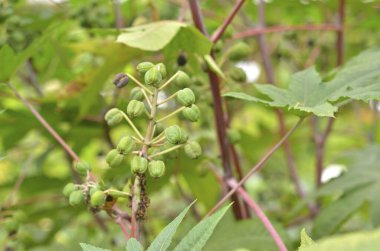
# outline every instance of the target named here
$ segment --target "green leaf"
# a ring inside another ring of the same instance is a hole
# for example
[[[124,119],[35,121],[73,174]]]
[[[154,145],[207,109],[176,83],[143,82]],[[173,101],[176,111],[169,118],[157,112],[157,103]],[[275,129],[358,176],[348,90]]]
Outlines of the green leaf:
[[[213,58],[212,59],[211,55],[205,55],[204,57],[205,61],[207,64],[210,70],[212,71],[222,78],[225,79],[225,75],[224,74]]]
[[[134,238],[130,238],[127,243],[126,250],[127,251],[143,251],[143,246]]]
[[[93,246],[88,244],[82,243],[80,243],[80,247],[81,246],[83,251],[112,251],[108,249],[105,249]]]
[[[195,251],[202,250],[203,247],[212,234],[215,228],[224,215],[227,211],[231,205],[230,204],[217,212],[211,216],[203,220],[194,227],[190,231],[182,240],[176,247],[174,250],[177,251]]]
[[[306,228],[303,228],[300,235],[301,239],[301,243],[299,249],[297,250],[301,251],[305,251],[305,249],[309,247],[314,245],[315,243],[308,235],[305,229]]]
[[[118,36],[117,41],[126,45],[130,47],[136,48],[147,51],[156,51],[161,50],[176,36],[179,31],[181,27],[188,26],[184,23],[173,21],[159,21],[161,22],[156,22],[145,25],[138,26],[126,29],[124,29],[122,34]]]
[[[167,250],[167,249],[170,245],[173,236],[177,230],[178,227],[182,221],[186,214],[190,208],[195,202],[196,201],[194,201],[179,214],[171,223],[166,226],[154,240],[151,244],[147,250],[150,251],[162,251]]]
[[[307,247],[302,251],[320,251],[324,250],[343,251],[375,251],[379,250],[380,244],[380,231],[378,228],[377,230],[368,232],[359,232],[347,234],[339,236],[330,237],[317,242],[316,244]]]

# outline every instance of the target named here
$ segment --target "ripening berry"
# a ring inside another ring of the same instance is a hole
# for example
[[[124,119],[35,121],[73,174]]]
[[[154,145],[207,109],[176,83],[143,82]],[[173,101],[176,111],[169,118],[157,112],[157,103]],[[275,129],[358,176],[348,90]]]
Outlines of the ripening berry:
[[[125,74],[123,73],[120,73],[116,74],[114,78],[113,83],[114,84],[116,88],[122,88],[127,85],[129,81],[129,77]]]
[[[149,163],[148,168],[150,175],[154,178],[159,178],[163,176],[165,172],[165,163],[163,161],[159,160],[154,160]]]
[[[199,120],[200,116],[200,111],[198,107],[194,104],[190,107],[186,107],[182,112],[183,117],[188,120],[192,122],[195,122]]]
[[[136,156],[132,159],[131,164],[131,169],[132,173],[137,174],[143,174],[147,170],[148,164],[148,160],[146,158],[138,156]]]
[[[71,183],[68,183],[68,185],[67,183],[63,189],[63,195],[68,198],[72,192],[76,190],[76,188],[75,184]]]
[[[70,194],[69,199],[69,204],[73,206],[77,205],[83,202],[84,200],[84,196],[82,191],[74,191]]]
[[[142,75],[143,75],[153,67],[154,67],[154,64],[150,62],[143,62],[139,64],[138,64],[136,68],[138,72]]]
[[[145,107],[143,102],[135,100],[131,100],[128,105],[127,108],[127,115],[132,119],[140,116],[144,113]]]
[[[244,42],[239,42],[233,46],[229,51],[228,56],[231,61],[238,61],[244,59],[249,56],[249,55],[252,51],[250,47]]]
[[[191,84],[191,80],[189,76],[184,72],[182,71],[178,71],[176,78],[173,81],[174,85],[175,85],[180,88],[184,88],[190,86]]]
[[[105,115],[105,119],[108,125],[112,126],[116,125],[122,121],[123,120],[123,116],[122,112],[119,109],[115,108],[111,108]]]
[[[192,159],[195,159],[199,157],[202,153],[202,149],[199,143],[194,141],[187,143],[184,148],[185,150],[186,155]]]
[[[90,203],[91,205],[96,207],[101,206],[104,204],[106,197],[103,191],[98,190],[94,192],[91,196]]]
[[[107,154],[106,159],[107,164],[112,168],[120,166],[123,161],[124,157],[124,155],[120,153],[119,152],[119,151],[115,149],[113,149]]]
[[[123,137],[119,142],[117,146],[117,150],[118,150],[120,154],[128,154],[132,152],[135,148],[136,144],[134,140],[129,136],[125,136],[127,137]]]
[[[181,66],[185,66],[187,63],[187,58],[185,54],[181,53],[177,58],[177,65],[181,67]]]
[[[176,95],[177,100],[181,105],[186,106],[190,106],[195,103],[195,97],[194,92],[190,89],[188,87],[177,92],[177,97]]]

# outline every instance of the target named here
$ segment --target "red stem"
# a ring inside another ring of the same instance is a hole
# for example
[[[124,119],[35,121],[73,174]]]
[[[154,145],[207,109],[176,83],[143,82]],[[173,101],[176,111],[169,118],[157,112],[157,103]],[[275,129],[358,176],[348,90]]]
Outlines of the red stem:
[[[247,193],[243,188],[239,187],[238,188],[238,184],[235,179],[230,179],[226,181],[228,182],[227,183],[232,189],[237,188],[237,192],[240,194],[243,199],[249,206],[254,212],[272,237],[280,251],[287,251],[287,249],[279,234],[277,232],[270,221],[266,216],[265,214],[259,206]]]
[[[268,33],[273,33],[289,31],[318,31],[316,30],[323,31],[338,31],[342,29],[342,27],[332,24],[318,24],[314,25],[312,24],[309,24],[305,25],[282,26],[261,27],[249,29],[245,31],[234,34],[233,37],[235,39],[250,37]]]
[[[232,11],[229,15],[224,21],[222,25],[215,31],[211,37],[211,41],[214,43],[216,43],[220,38],[223,34],[232,21],[235,16],[238,12],[242,5],[244,4],[245,0],[238,0],[238,1],[235,5]]]

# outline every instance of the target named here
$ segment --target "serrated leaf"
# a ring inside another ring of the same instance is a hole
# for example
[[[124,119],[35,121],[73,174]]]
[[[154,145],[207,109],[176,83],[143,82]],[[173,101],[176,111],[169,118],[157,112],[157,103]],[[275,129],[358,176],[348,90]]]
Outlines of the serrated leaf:
[[[173,250],[177,251],[200,251],[206,243],[212,234],[215,228],[224,215],[227,211],[231,205],[230,204],[217,212],[211,216],[203,220],[194,227],[190,231]]]
[[[212,59],[211,55],[206,55],[204,56],[205,62],[206,62],[209,69],[215,73],[220,77],[224,79],[225,79],[225,75],[224,74],[213,58]]]
[[[83,251],[112,251],[108,249],[105,249],[93,246],[89,244],[84,243],[80,243],[80,245]]]
[[[190,208],[195,202],[194,200],[188,207],[187,207],[170,223],[166,226],[154,240],[151,244],[147,250],[148,251],[162,251],[167,250],[167,249],[170,245],[173,236],[177,230],[178,227],[187,213]]]
[[[315,242],[310,238],[305,229],[304,227],[301,231],[300,235],[301,239],[301,241],[300,246],[298,250],[301,251],[305,251],[305,249],[315,244]]]
[[[143,251],[143,246],[134,238],[130,238],[127,243],[126,250],[127,251]]]
[[[368,232],[359,232],[347,234],[339,236],[330,237],[317,242],[316,244],[308,247],[302,251],[322,251],[326,250],[341,251],[377,251],[380,246],[380,231],[378,228],[377,230]]]

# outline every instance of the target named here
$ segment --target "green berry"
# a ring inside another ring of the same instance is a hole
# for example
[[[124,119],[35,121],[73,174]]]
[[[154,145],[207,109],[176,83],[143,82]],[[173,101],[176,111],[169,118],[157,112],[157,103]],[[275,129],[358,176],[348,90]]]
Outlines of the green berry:
[[[173,82],[176,86],[180,88],[184,88],[190,86],[191,84],[191,80],[189,76],[184,72],[182,71],[178,71],[176,78],[173,81]]]
[[[143,75],[153,67],[154,67],[154,64],[150,62],[143,62],[139,64],[138,64],[136,68],[138,72],[142,75]]]
[[[228,56],[231,61],[238,61],[243,59],[249,56],[249,55],[252,51],[251,49],[246,43],[242,42],[239,42],[233,46],[229,51],[229,52]]]
[[[195,105],[190,106],[192,107],[186,107],[182,112],[183,117],[188,120],[192,122],[195,122],[199,120],[200,116],[200,112],[199,108]]]
[[[94,192],[91,196],[90,203],[91,205],[96,207],[101,206],[104,204],[106,197],[103,191],[98,190]]]
[[[156,67],[158,67],[159,70],[163,79],[165,79],[167,75],[167,73],[165,65],[162,63],[158,63]]]
[[[130,95],[131,99],[131,100],[135,100],[142,101],[144,100],[144,96],[143,92],[142,92],[140,87],[134,87],[131,91]]]
[[[229,74],[232,80],[236,81],[237,82],[245,82],[246,80],[246,74],[244,70],[242,68],[238,67],[233,67]]]
[[[239,142],[241,138],[239,131],[238,131],[234,129],[228,129],[227,134],[228,139],[231,144],[234,144]]]
[[[175,145],[178,144],[182,143],[187,140],[187,137],[180,127],[176,125],[174,125],[165,129],[165,135],[168,142]]]
[[[20,223],[15,219],[12,218],[8,219],[4,222],[4,229],[9,233],[13,233],[17,231],[19,227]]]
[[[159,86],[162,80],[162,76],[160,71],[159,71],[158,67],[152,67],[151,69],[147,71],[144,78],[145,82],[147,85],[151,85],[156,87],[160,87]]]
[[[129,136],[125,137],[123,137],[119,142],[117,146],[117,150],[122,154],[128,154],[132,152],[135,148],[136,144],[134,140]]]
[[[80,175],[85,176],[87,175],[87,171],[91,171],[92,169],[91,167],[87,162],[83,161],[77,161],[74,163],[74,167],[75,169]]]
[[[111,168],[120,166],[122,162],[123,162],[124,156],[123,154],[119,153],[119,151],[115,149],[113,149],[107,154],[106,159],[107,164],[111,167]]]
[[[159,178],[163,176],[165,172],[165,163],[163,161],[159,160],[154,160],[150,162],[148,168],[150,175],[154,178]]]
[[[177,92],[177,97],[176,95],[177,100],[181,105],[186,106],[190,106],[195,103],[195,97],[194,92],[190,89],[188,87]]]
[[[164,124],[158,123],[156,123],[156,125],[154,133],[154,137],[155,137],[162,133],[165,129],[166,128],[162,125]]]
[[[137,174],[143,174],[147,170],[148,164],[148,160],[146,158],[138,156],[136,156],[132,159],[131,164],[131,169],[132,173]]]
[[[108,125],[112,126],[116,125],[122,121],[123,120],[123,116],[122,112],[119,109],[115,108],[111,108],[105,115],[105,119]]]
[[[188,142],[184,147],[186,155],[192,159],[195,159],[199,157],[202,153],[202,149],[199,143],[194,141],[192,142]]]
[[[135,100],[131,100],[128,105],[127,108],[127,115],[132,119],[140,116],[144,113],[145,107],[143,102]]]
[[[84,200],[84,196],[82,191],[74,191],[70,194],[69,199],[69,204],[73,206],[77,205],[83,202]]]
[[[76,190],[76,188],[75,184],[71,183],[67,183],[69,184],[66,184],[63,190],[63,194],[65,197],[69,197],[72,192]]]

